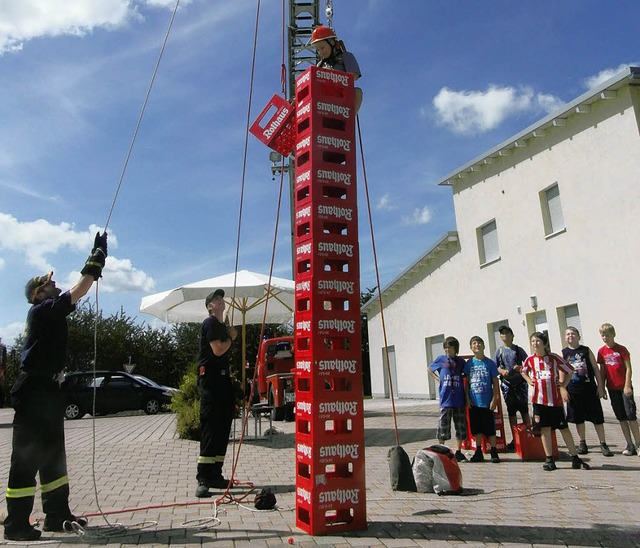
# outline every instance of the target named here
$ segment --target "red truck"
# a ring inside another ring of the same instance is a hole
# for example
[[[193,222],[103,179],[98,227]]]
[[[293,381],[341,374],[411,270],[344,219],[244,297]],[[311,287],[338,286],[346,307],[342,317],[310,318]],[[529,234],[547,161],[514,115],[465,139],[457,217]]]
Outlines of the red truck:
[[[258,355],[257,389],[260,399],[260,403],[265,403],[272,407],[272,420],[295,420],[295,382],[294,338],[290,336],[281,337],[266,339],[262,341]]]

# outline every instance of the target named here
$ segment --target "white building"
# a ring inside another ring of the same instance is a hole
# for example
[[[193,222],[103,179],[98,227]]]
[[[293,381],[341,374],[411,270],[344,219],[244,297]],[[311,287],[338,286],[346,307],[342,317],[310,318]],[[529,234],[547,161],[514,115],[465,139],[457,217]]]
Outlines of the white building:
[[[636,365],[635,382],[640,385],[640,120],[640,68],[630,67],[439,181],[452,188],[457,230],[447,234],[382,291],[387,343],[394,394],[399,397],[437,397],[436,386],[427,378],[426,367],[441,352],[444,337],[454,335],[461,342],[461,354],[469,354],[468,340],[475,334],[485,338],[487,355],[493,356],[499,338],[497,327],[507,323],[514,330],[516,343],[529,351],[529,333],[548,329],[552,351],[559,352],[564,347],[563,329],[570,324],[581,330],[582,342],[596,351],[602,345],[597,328],[606,321],[615,325],[618,341],[627,346]],[[372,388],[373,397],[390,396],[379,303],[377,296],[362,307],[368,316]]]

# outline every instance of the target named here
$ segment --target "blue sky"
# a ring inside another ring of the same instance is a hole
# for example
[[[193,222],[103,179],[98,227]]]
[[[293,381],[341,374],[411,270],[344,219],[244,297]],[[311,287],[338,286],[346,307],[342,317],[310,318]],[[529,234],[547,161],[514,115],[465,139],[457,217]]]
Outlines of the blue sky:
[[[493,1],[334,0],[334,29],[361,64],[364,99],[360,118],[382,286],[388,284],[448,230],[456,230],[450,188],[435,185],[441,178],[628,65],[637,65],[637,1],[541,0],[534,2]],[[27,279],[52,269],[59,286],[67,289],[76,281],[97,229],[105,224],[151,76],[176,0],[0,0],[0,337],[8,344],[21,332],[28,307],[22,292]],[[182,0],[109,225],[110,252],[98,301],[105,315],[122,310],[142,322],[155,323],[153,318],[137,312],[142,296],[234,270],[256,6],[256,0]],[[268,273],[275,222],[278,180],[272,181],[267,147],[249,136],[239,268]],[[261,5],[251,120],[280,88],[282,2],[264,1]],[[364,195],[360,193],[361,288],[376,285]],[[288,199],[281,217],[274,275],[291,278]]]

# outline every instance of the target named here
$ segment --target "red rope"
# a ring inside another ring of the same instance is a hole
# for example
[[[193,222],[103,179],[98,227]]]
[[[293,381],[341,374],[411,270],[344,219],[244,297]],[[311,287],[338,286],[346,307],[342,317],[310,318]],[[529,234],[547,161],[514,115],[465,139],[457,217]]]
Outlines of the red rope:
[[[372,244],[372,248],[377,286],[383,338],[390,392],[390,397],[392,405],[392,412],[394,423],[396,441],[396,445],[400,445],[395,403],[393,383],[391,373],[388,348],[381,288],[376,248],[371,209],[363,146],[361,132],[359,117],[357,115],[356,120],[362,165],[364,185]]]

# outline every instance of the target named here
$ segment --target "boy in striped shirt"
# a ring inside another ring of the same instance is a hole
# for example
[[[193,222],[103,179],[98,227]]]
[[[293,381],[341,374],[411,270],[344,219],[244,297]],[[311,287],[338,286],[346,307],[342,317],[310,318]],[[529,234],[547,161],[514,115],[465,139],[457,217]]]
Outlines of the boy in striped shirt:
[[[523,366],[521,373],[527,382],[533,389],[532,399],[533,411],[533,427],[540,430],[546,458],[543,469],[550,472],[557,468],[553,456],[551,430],[559,430],[572,458],[572,468],[577,469],[582,468],[587,469],[591,468],[578,456],[573,438],[569,430],[564,409],[561,390],[565,390],[574,369],[561,358],[555,354],[549,352],[548,341],[546,334],[539,332],[534,332],[530,339],[533,354],[527,358]]]

